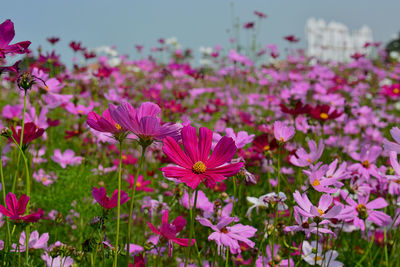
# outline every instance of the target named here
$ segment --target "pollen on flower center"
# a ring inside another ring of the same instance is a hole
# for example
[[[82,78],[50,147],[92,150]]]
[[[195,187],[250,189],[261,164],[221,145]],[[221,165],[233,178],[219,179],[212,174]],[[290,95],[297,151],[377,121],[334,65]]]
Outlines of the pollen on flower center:
[[[123,160],[127,160],[127,156],[126,155],[122,155],[121,158]]]
[[[321,217],[324,213],[324,211],[322,211],[322,210],[318,208],[317,210]]]
[[[400,93],[400,90],[396,88],[393,90],[393,93],[397,94]]]
[[[312,163],[311,159],[309,158],[306,160],[310,163]]]
[[[117,130],[121,130],[123,128],[117,123],[115,123],[115,128],[116,126]]]
[[[199,161],[195,163],[192,168],[192,171],[197,174],[201,174],[205,172],[207,168],[205,164],[201,161]]]
[[[314,259],[315,261],[319,261],[323,259],[322,257],[318,256],[317,255]]]
[[[318,179],[316,179],[312,184],[313,186],[317,186],[321,184],[320,183]]]
[[[321,119],[328,119],[328,114],[326,113],[321,113],[320,116]]]
[[[78,114],[83,115],[83,111],[82,110],[78,110]]]
[[[221,232],[226,234],[227,232],[228,234],[228,231],[226,227],[223,227],[221,230]]]
[[[365,168],[369,168],[370,166],[370,164],[368,160],[366,160],[362,162],[362,164]]]
[[[271,146],[267,145],[263,147],[263,150],[266,151],[270,149],[270,147]]]

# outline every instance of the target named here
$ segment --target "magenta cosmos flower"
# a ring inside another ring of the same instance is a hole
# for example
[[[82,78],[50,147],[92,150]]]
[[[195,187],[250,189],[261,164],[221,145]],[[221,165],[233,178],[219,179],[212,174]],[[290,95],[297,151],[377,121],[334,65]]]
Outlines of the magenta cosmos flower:
[[[95,200],[105,209],[111,209],[117,207],[118,203],[118,189],[115,190],[112,195],[111,199],[108,197],[106,191],[104,187],[98,188],[93,187],[92,191],[92,195]],[[129,200],[128,194],[125,192],[121,190],[120,198],[120,202],[121,206],[123,204]]]
[[[157,229],[154,225],[149,222],[147,222],[148,225],[152,232],[165,238],[168,240],[169,250],[169,257],[172,257],[173,242],[179,245],[186,247],[189,245],[189,239],[181,238],[177,238],[176,235],[184,228],[186,224],[186,220],[181,216],[178,216],[175,220],[174,219],[170,225],[168,222],[168,210],[165,210],[162,215],[162,223],[160,229]],[[191,246],[194,245],[195,241],[193,238],[191,241]]]
[[[8,53],[25,54],[28,50],[28,48],[31,43],[30,41],[25,41],[10,45],[10,43],[14,37],[15,36],[14,25],[12,21],[8,19],[6,21],[1,24],[0,25],[0,58],[5,58],[5,55]]]
[[[313,140],[308,141],[308,145],[310,149],[310,152],[308,153],[301,147],[297,150],[295,154],[290,157],[290,162],[294,165],[299,167],[303,167],[311,165],[320,158],[323,152],[324,148],[324,144],[322,139],[321,138],[318,148],[316,142]]]
[[[295,200],[298,205],[294,207],[294,212],[300,214],[305,217],[311,218],[315,218],[320,221],[325,219],[329,219],[336,218],[340,213],[343,207],[339,206],[333,206],[331,209],[330,207],[334,198],[328,194],[323,194],[320,199],[317,207],[312,204],[304,192],[301,196],[297,189],[293,195]]]
[[[188,186],[194,189],[202,182],[208,187],[213,187],[216,183],[225,179],[230,176],[237,174],[244,163],[240,162],[232,164],[228,163],[232,159],[236,152],[236,147],[232,138],[228,137],[222,137],[216,146],[210,157],[213,132],[204,127],[200,128],[198,137],[194,127],[190,126],[185,126],[182,130],[182,141],[185,152],[181,148],[173,138],[169,137],[164,139],[163,151],[170,159],[174,163],[179,166],[168,166],[161,169],[166,177],[177,178]]]
[[[114,134],[118,134],[126,130],[121,127],[121,126],[112,119],[109,109],[106,109],[101,116],[95,112],[89,112],[88,116],[87,117],[87,124],[92,128],[95,130],[102,132],[106,132]],[[110,106],[112,105],[113,109],[115,109],[115,108],[111,103]]]
[[[176,140],[180,140],[180,132],[181,126],[173,123],[166,123],[162,124],[161,119],[161,110],[159,106],[150,102],[145,102],[136,110],[133,106],[128,103],[124,103],[116,108],[112,105],[109,106],[110,113],[113,120],[121,126],[121,127],[130,131],[139,137],[141,141],[151,142],[153,139],[162,140],[166,137],[169,136]]]
[[[257,229],[251,226],[244,225],[238,224],[231,226],[227,226],[233,222],[234,222],[235,218],[229,217],[224,217],[219,220],[218,225],[213,225],[208,219],[202,218],[197,218],[197,219],[201,225],[209,227],[215,231],[208,238],[208,240],[214,240],[219,247],[222,246],[229,247],[232,254],[236,254],[240,252],[241,248],[239,244],[239,241],[244,243],[253,248],[255,243],[249,239],[254,236],[257,231]]]
[[[38,211],[34,213],[24,216],[23,216],[26,210],[26,207],[29,201],[29,197],[27,195],[23,195],[19,198],[18,202],[16,196],[12,193],[10,191],[6,197],[6,204],[7,208],[1,205],[0,206],[0,213],[8,217],[12,220],[17,221],[32,222],[36,222],[39,220],[43,213],[42,211]]]
[[[274,133],[275,139],[279,142],[284,143],[292,139],[295,134],[295,128],[292,126],[288,126],[284,123],[279,121],[276,121],[274,124]]]
[[[364,221],[367,220],[374,223],[379,226],[386,226],[390,224],[392,220],[390,216],[385,213],[381,211],[377,211],[376,209],[380,209],[384,208],[388,206],[386,200],[381,197],[375,199],[369,202],[368,203],[369,197],[369,193],[366,195],[358,195],[358,203],[349,196],[345,191],[341,191],[341,195],[344,200],[351,206],[349,207],[345,207],[346,211],[352,210],[352,213],[354,217],[353,222],[354,225],[359,227],[363,232],[365,229],[365,225]]]

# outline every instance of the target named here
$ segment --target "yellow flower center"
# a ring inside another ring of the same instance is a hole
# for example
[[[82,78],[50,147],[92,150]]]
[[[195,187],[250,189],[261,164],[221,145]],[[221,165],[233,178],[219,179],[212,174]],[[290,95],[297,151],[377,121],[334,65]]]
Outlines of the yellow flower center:
[[[306,160],[310,163],[312,163],[311,159],[309,158]]]
[[[324,211],[322,211],[322,210],[318,208],[317,210],[321,217],[324,213]]]
[[[280,140],[282,143],[285,141],[283,137],[281,137]]]
[[[328,119],[328,114],[326,113],[321,113],[320,116],[321,119]]]
[[[192,168],[192,171],[197,174],[201,174],[205,172],[207,168],[205,164],[201,161],[199,161],[195,163]]]
[[[49,87],[46,85],[45,84],[44,89],[47,91],[49,91]]]
[[[82,110],[78,110],[78,114],[81,114],[82,116],[83,112]]]
[[[365,168],[369,168],[370,166],[370,164],[368,160],[366,160],[362,162],[362,164]]]
[[[117,123],[115,123],[115,128],[116,126],[117,130],[121,130],[123,128]]]
[[[267,145],[263,147],[263,150],[266,151],[270,149],[270,147],[271,146]]]
[[[46,182],[47,180],[46,176],[45,178],[44,176],[42,179],[42,182]]]
[[[312,184],[313,186],[317,186],[321,184],[320,183],[319,180],[316,179]]]
[[[314,259],[315,261],[319,261],[323,259],[322,257],[318,256],[317,255]]]
[[[393,93],[397,94],[400,93],[400,90],[396,88],[393,90]]]
[[[141,187],[141,183],[139,182],[137,182],[136,185],[136,187]]]
[[[127,158],[127,156],[126,155],[122,155],[121,159],[122,157],[122,160],[126,160]]]

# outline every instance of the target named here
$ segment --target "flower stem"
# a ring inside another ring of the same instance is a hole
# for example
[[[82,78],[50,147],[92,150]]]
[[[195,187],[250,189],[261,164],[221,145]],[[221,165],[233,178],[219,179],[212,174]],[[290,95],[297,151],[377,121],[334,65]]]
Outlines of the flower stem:
[[[281,145],[279,145],[278,150],[278,164],[277,162],[278,166],[277,165],[278,169],[278,173],[277,177],[278,179],[277,194],[279,197],[280,189],[280,185],[281,177],[280,179],[281,163]]]
[[[23,116],[21,128],[21,136],[19,141],[19,147],[22,148],[23,142],[24,131],[25,117],[26,110],[27,94],[27,90],[25,90],[24,95],[24,99]],[[22,149],[19,149],[19,153],[18,154],[16,170],[12,187],[12,192],[15,192],[16,183],[18,174],[20,158],[22,152],[23,153]],[[18,144],[15,140],[14,140],[17,146]]]
[[[317,222],[317,226],[316,241],[316,254],[314,260],[314,265],[316,265],[318,256],[318,250],[319,234],[319,225]]]
[[[115,251],[114,262],[113,266],[116,267],[117,267],[118,253],[119,236],[120,220],[120,205],[121,189],[121,185],[122,165],[122,146],[123,142],[121,141],[120,140],[119,147],[119,162],[118,181],[118,194],[117,213],[117,227],[116,232]]]
[[[189,203],[190,221],[190,228],[189,237],[189,241],[185,263],[185,267],[187,267],[190,258],[191,250],[192,238],[194,235],[193,228],[194,230],[194,218],[193,213],[197,212],[196,211],[198,190],[196,188],[195,192],[194,205],[194,212],[191,205],[190,192],[188,192],[189,196]]]
[[[3,171],[3,167],[1,155],[1,150],[0,153],[0,172],[2,187],[3,198],[4,202],[4,206],[6,206],[6,189],[4,179]],[[7,251],[10,240],[11,242],[10,235],[10,230],[8,216],[6,219],[6,247],[5,251]]]
[[[130,251],[131,231],[131,226],[132,216],[134,204],[134,199],[136,191],[137,181],[139,174],[142,170],[145,156],[145,153],[147,146],[142,146],[142,150],[141,155],[139,159],[139,164],[135,174],[134,181],[131,193],[130,202],[129,214],[128,219],[128,229],[126,242],[127,250],[126,261],[129,262]]]
[[[29,198],[30,196],[30,180],[28,163],[27,159],[25,155],[24,151],[22,151],[21,147],[16,141],[12,135],[11,137],[12,139],[19,150],[20,151],[20,155],[22,155],[24,161],[26,176],[26,194]],[[28,265],[29,250],[28,247],[29,241],[30,229],[29,224],[26,228],[26,241],[25,239],[26,247],[26,261]],[[26,212],[29,213],[29,201],[26,206]]]
[[[229,265],[229,247],[226,247],[226,258],[225,267],[228,267]]]
[[[234,197],[232,205],[233,205],[232,210],[232,216],[234,216],[236,214],[235,211],[236,206],[235,203],[237,196],[237,181],[236,176],[233,176],[233,181],[234,193]]]

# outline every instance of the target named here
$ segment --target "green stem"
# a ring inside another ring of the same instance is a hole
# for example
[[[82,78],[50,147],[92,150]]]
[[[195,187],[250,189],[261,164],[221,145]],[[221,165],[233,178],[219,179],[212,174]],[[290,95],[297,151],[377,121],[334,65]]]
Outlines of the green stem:
[[[142,170],[145,156],[145,153],[147,146],[142,146],[142,151],[141,155],[139,159],[139,164],[135,174],[134,181],[131,193],[130,202],[129,214],[128,219],[128,229],[126,243],[127,248],[126,261],[129,262],[130,251],[131,231],[131,226],[132,216],[134,204],[134,200],[136,191],[137,181],[139,174]]]
[[[0,152],[0,172],[2,187],[3,198],[4,202],[4,206],[6,206],[6,189],[3,172],[3,167],[1,155],[1,150]],[[7,216],[6,223],[6,244],[5,251],[8,251],[8,246],[11,239],[10,238],[10,230],[8,217]]]
[[[11,137],[12,139],[15,144],[19,150],[20,151],[20,155],[22,155],[24,161],[26,174],[26,186],[27,186],[26,190],[26,194],[29,198],[30,196],[30,180],[28,163],[27,159],[24,153],[21,148],[16,141],[12,135]],[[30,229],[29,224],[26,228],[26,252],[26,261],[28,265],[29,250],[28,247],[29,241]],[[26,212],[29,213],[29,203],[28,201],[26,208]]]
[[[118,181],[118,194],[117,213],[117,225],[116,234],[115,249],[115,253],[113,266],[115,267],[119,266],[117,265],[118,255],[119,233],[120,223],[120,204],[121,190],[121,186],[122,166],[122,141],[120,141],[119,148],[119,162]]]
[[[194,235],[193,231],[194,227],[194,218],[193,213],[197,212],[196,211],[198,190],[195,190],[194,208],[194,212],[191,205],[190,192],[188,192],[189,198],[189,203],[190,221],[190,226],[189,239],[189,243],[187,249],[187,253],[185,263],[185,267],[187,267],[190,258],[191,250],[192,238]]]
[[[228,267],[229,265],[229,247],[226,247],[226,258],[225,267]]]
[[[318,256],[318,247],[319,243],[318,245],[319,241],[318,243],[319,239],[319,225],[317,222],[317,226],[316,241],[316,254],[314,260],[314,265],[316,265]]]
[[[22,121],[21,130],[21,136],[19,142],[19,147],[22,147],[23,143],[24,130],[25,118],[26,108],[27,94],[27,90],[25,90],[24,97],[23,117]],[[16,170],[12,187],[12,192],[15,192],[16,183],[18,174],[20,158],[22,150],[20,149],[19,153],[18,154]],[[14,140],[14,141],[16,144],[18,143]]]
[[[278,181],[277,194],[279,197],[280,189],[280,183],[281,179],[280,178],[281,162],[281,145],[279,145],[278,150],[278,176],[277,174]]]

